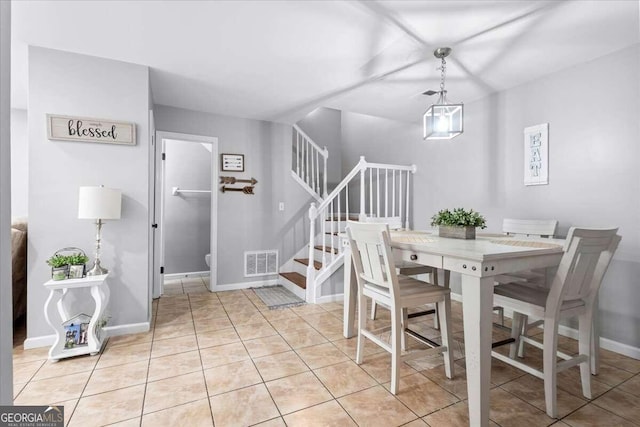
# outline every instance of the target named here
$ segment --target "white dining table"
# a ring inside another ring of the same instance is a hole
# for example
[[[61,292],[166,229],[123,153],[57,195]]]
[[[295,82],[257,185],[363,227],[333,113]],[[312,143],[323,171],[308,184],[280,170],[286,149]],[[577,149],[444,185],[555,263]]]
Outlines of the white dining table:
[[[392,231],[390,235],[395,259],[433,267],[461,274],[462,299],[466,370],[468,394],[469,420],[471,426],[488,426],[491,365],[493,296],[494,276],[526,270],[558,266],[563,253],[563,241],[550,239],[513,237],[496,234],[480,234],[473,240],[445,238],[426,232]],[[343,239],[344,252],[344,335],[347,339],[356,335],[355,320],[357,285],[351,261],[351,252],[345,235]]]

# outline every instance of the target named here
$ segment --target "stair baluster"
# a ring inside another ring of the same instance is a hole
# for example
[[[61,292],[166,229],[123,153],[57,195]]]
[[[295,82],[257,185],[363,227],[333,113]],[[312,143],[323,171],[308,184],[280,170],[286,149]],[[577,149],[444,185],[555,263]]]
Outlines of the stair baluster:
[[[384,222],[387,218],[408,228],[410,207],[409,201],[410,181],[409,174],[417,172],[415,165],[409,166],[369,163],[362,156],[356,165],[336,187],[330,194],[327,189],[327,169],[328,151],[326,147],[321,148],[297,126],[293,125],[292,143],[295,159],[291,171],[293,178],[315,198],[316,202],[311,203],[308,211],[309,229],[308,259],[300,258],[294,259],[298,263],[306,264],[306,287],[305,294],[307,302],[315,303],[320,295],[320,286],[342,265],[344,254],[338,234],[343,232],[348,220],[367,221],[370,217]],[[360,191],[353,196],[359,198],[359,207],[355,210],[350,204],[350,194],[354,191]],[[281,275],[291,281],[303,278],[297,272],[281,273]],[[403,172],[406,172],[406,186],[404,181]],[[376,181],[372,182],[375,169]],[[381,187],[384,194],[384,202],[382,196]],[[367,170],[369,174],[368,181],[366,176]],[[376,188],[374,197],[374,183]]]

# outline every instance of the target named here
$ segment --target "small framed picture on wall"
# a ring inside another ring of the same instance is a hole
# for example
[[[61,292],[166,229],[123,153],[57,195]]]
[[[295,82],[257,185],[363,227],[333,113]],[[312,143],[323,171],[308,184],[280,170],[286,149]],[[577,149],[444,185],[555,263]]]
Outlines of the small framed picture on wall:
[[[221,171],[230,172],[244,172],[244,155],[240,154],[221,154]]]

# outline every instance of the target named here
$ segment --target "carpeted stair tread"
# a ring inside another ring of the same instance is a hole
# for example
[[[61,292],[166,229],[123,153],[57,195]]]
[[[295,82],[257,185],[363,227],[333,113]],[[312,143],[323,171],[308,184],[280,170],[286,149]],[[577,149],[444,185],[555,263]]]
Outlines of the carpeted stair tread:
[[[302,258],[300,259],[295,259],[293,260],[297,262],[303,264],[307,266],[309,265],[309,259],[307,258]],[[314,261],[314,266],[316,270],[320,270],[322,267],[322,263],[318,261]]]
[[[306,277],[296,272],[286,272],[282,273],[279,273],[280,275],[298,286],[303,289],[306,289]]]
[[[328,246],[324,246],[324,251],[330,253],[332,252],[332,248]],[[314,246],[314,248],[318,250],[323,251],[323,247],[321,245]],[[333,248],[333,253],[336,254],[338,253],[338,249],[337,248]]]

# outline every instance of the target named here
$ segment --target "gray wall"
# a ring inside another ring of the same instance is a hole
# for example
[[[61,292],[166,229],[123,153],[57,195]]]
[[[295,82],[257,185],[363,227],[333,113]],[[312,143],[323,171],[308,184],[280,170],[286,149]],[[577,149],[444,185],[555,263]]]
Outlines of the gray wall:
[[[122,189],[122,219],[108,222],[103,228],[102,262],[110,271],[111,300],[107,310],[111,316],[109,326],[145,322],[149,320],[148,272],[149,196],[148,67],[37,47],[29,47],[29,102],[28,117],[29,159],[29,232],[27,337],[47,336],[53,333],[42,315],[47,293],[42,285],[51,276],[45,260],[58,249],[67,246],[78,246],[93,255],[95,228],[91,221],[77,219],[79,186],[100,185]],[[57,141],[47,140],[46,113],[83,116],[132,122],[136,124],[137,142],[135,146]]]
[[[211,216],[211,194],[200,193],[172,195],[172,187],[178,187],[185,190],[211,190],[211,152],[201,143],[188,142],[175,140],[165,140],[164,152],[166,152],[164,190],[164,219],[163,230],[165,238],[165,273],[169,274],[206,271],[210,270],[206,264],[205,257],[210,251]]]
[[[220,285],[274,278],[278,276],[266,276],[258,278],[244,278],[244,251],[270,249],[278,249],[281,263],[289,258],[308,241],[306,216],[311,198],[290,176],[291,164],[291,127],[283,124],[224,116],[159,105],[154,105],[156,130],[218,137],[219,153],[245,154],[245,173],[228,174],[238,177],[258,179],[253,196],[237,192],[219,194],[217,218],[218,236],[217,261],[218,265],[217,282]],[[285,212],[278,211],[278,202],[285,202]]]
[[[321,147],[327,147],[329,154],[327,166],[327,177],[329,192],[343,179],[342,166],[341,120],[341,112],[335,109],[320,107],[307,115],[304,119],[300,120],[297,124],[313,141]]]
[[[602,286],[600,303],[602,336],[640,348],[640,278],[640,168],[636,165],[640,154],[640,83],[640,49],[638,45],[492,96],[465,106],[465,133],[452,141],[422,141],[420,126],[343,112],[343,164],[349,165],[360,155],[366,155],[368,160],[419,165],[415,181],[414,229],[428,228],[431,216],[441,208],[463,206],[476,209],[487,216],[489,230],[500,231],[502,218],[554,218],[560,221],[560,234],[564,235],[570,226],[619,226],[623,240]],[[549,185],[524,187],[523,182],[523,129],[528,126],[549,122]],[[454,291],[459,292],[459,277],[453,285]]]
[[[12,342],[13,338],[12,325],[12,291],[10,241],[11,196],[10,132],[10,89],[11,11],[11,1],[2,1],[0,5],[0,95],[0,149],[0,405],[13,405],[13,385]]]
[[[28,159],[27,118],[27,111],[22,109],[11,109],[11,211],[12,217],[28,217]]]

